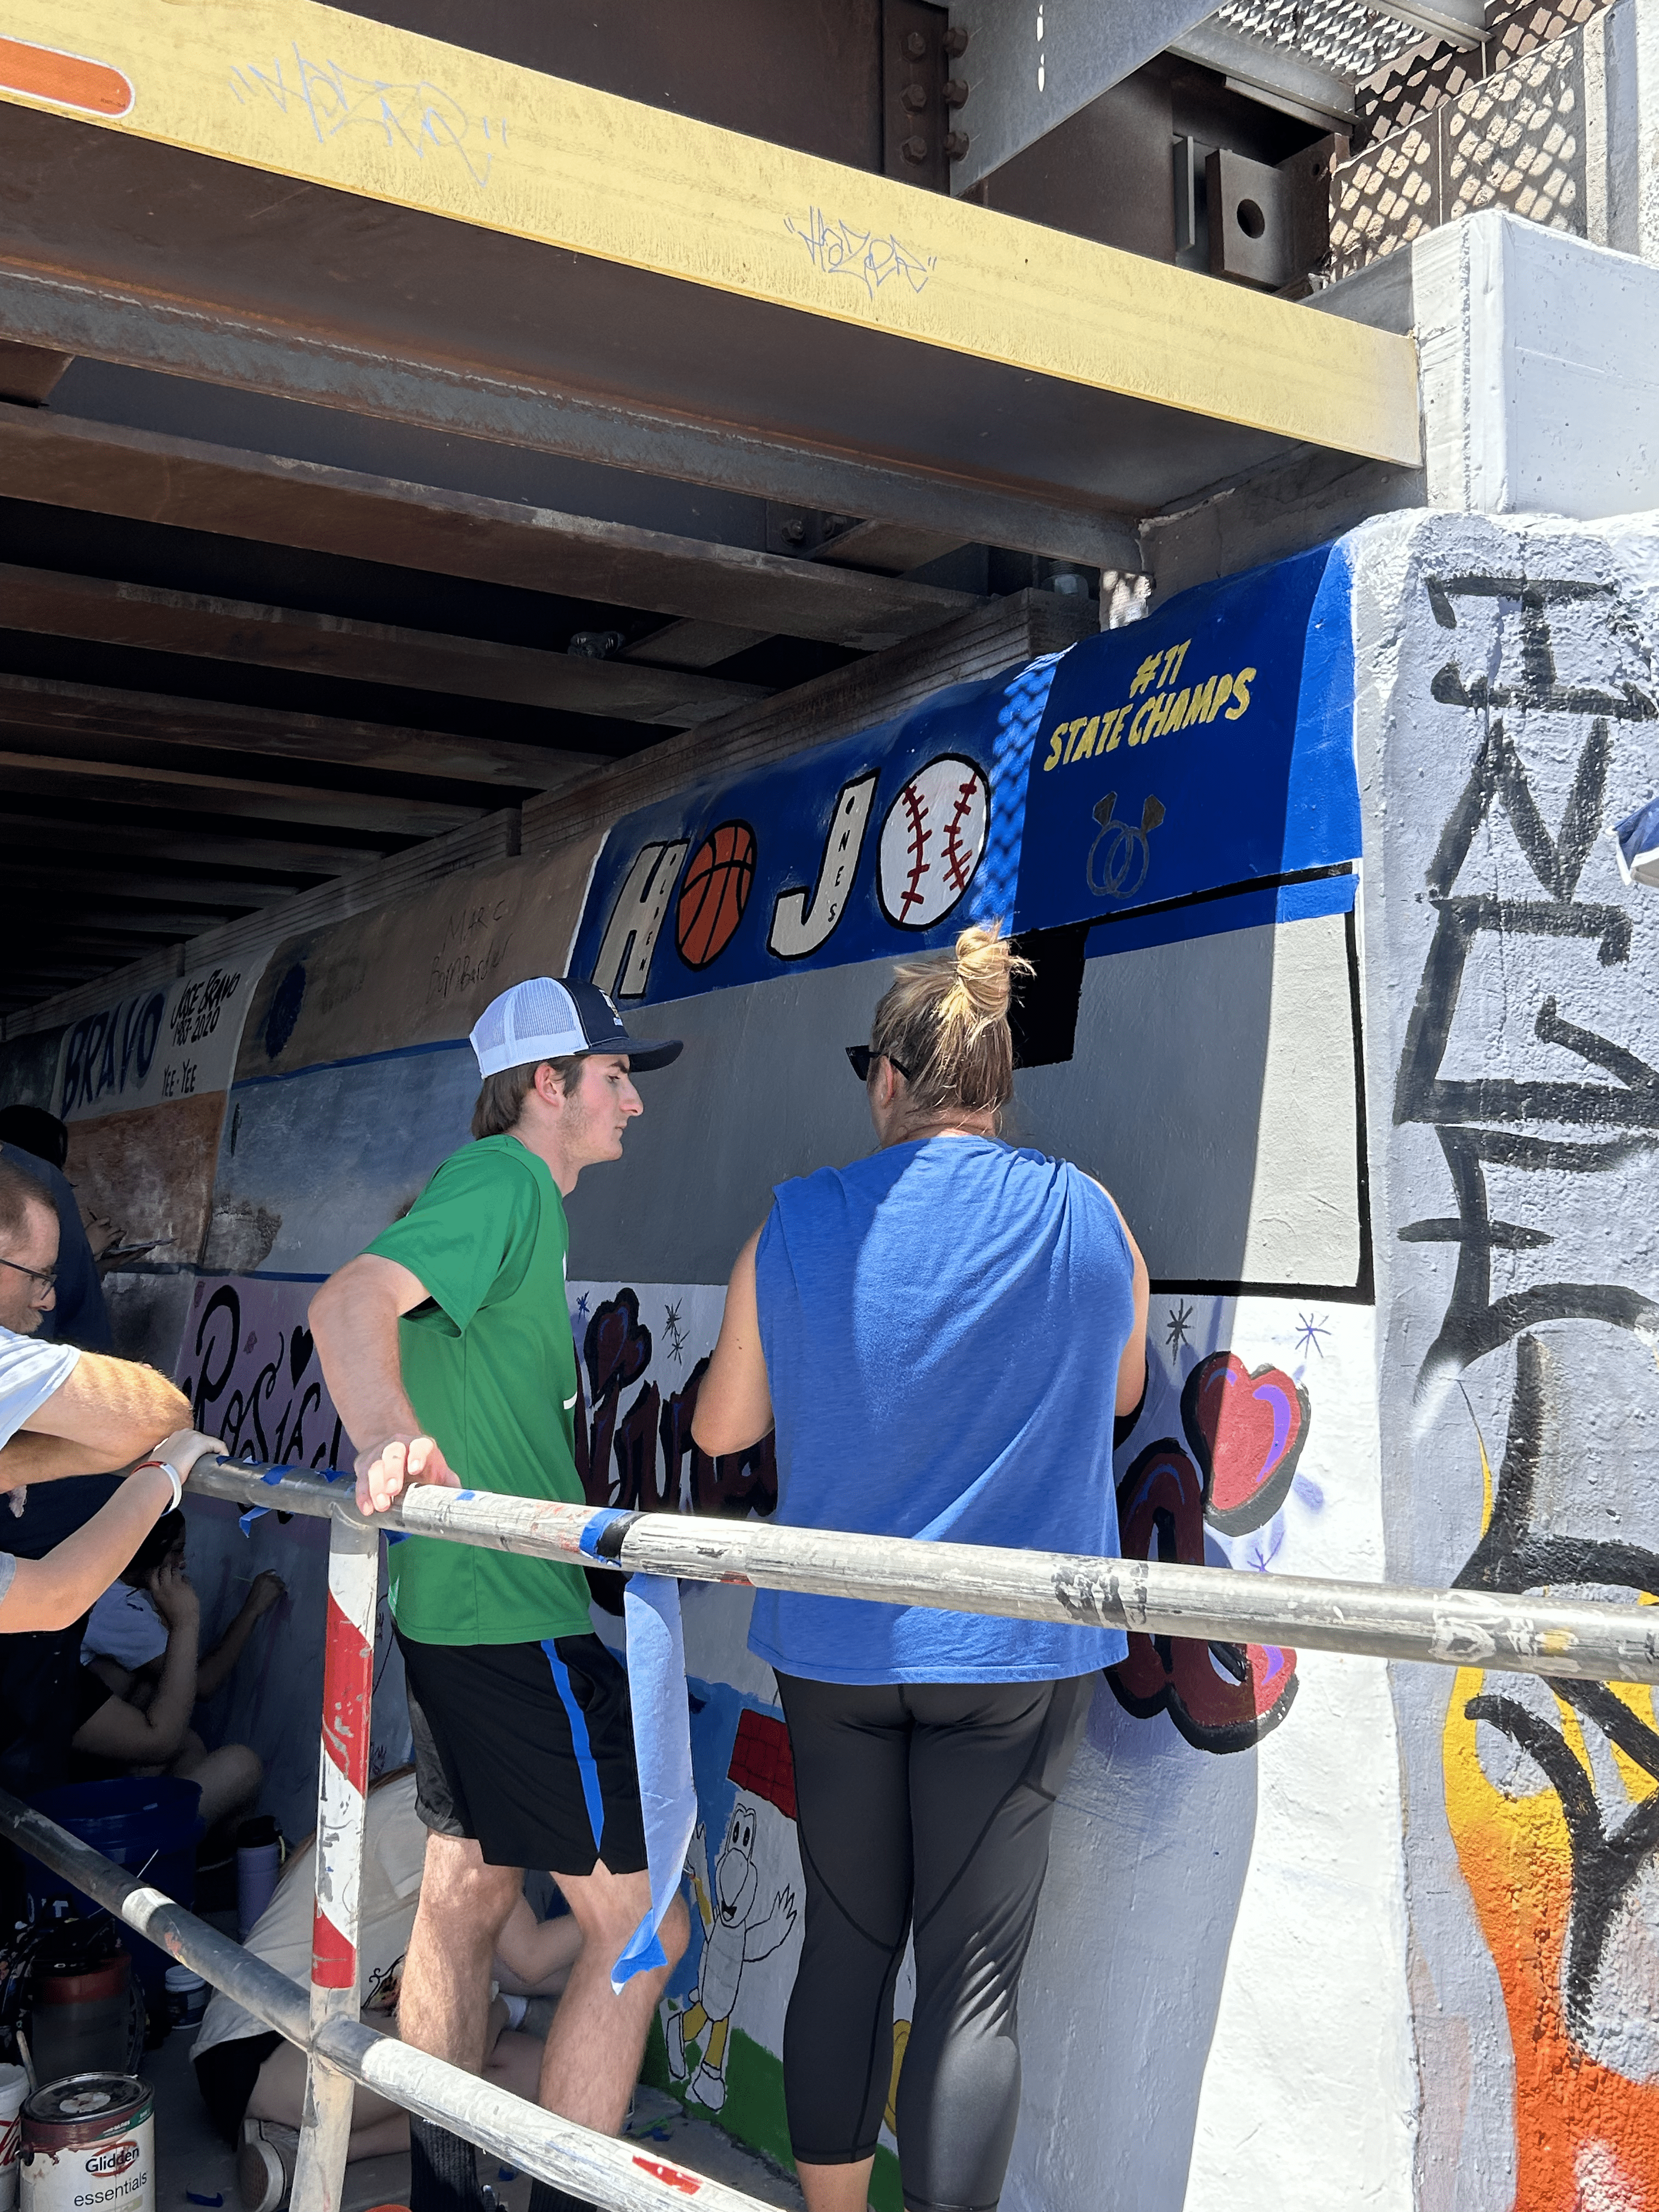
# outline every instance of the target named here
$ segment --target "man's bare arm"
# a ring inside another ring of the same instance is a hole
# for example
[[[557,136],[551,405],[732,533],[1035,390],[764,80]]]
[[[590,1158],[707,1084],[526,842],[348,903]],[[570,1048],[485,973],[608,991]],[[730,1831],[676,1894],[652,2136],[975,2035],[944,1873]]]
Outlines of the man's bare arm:
[[[178,1387],[149,1366],[84,1351],[76,1364],[57,1390],[21,1425],[31,1434],[58,1438],[84,1448],[91,1455],[82,1467],[59,1472],[109,1472],[133,1462],[167,1434],[189,1427],[191,1407]]]
[[[761,1231],[758,1228],[742,1247],[732,1272],[719,1338],[701,1386],[693,1419],[693,1439],[702,1450],[714,1456],[746,1448],[761,1440],[774,1426],[774,1413],[759,1331],[755,1258]]]
[[[63,1437],[19,1431],[0,1450],[0,1492],[71,1476],[118,1472],[130,1460],[113,1460],[111,1455]]]
[[[356,1502],[362,1511],[384,1510],[408,1484],[422,1481],[459,1486],[434,1439],[422,1433],[402,1382],[398,1325],[400,1316],[427,1301],[428,1291],[410,1269],[378,1255],[364,1254],[347,1263],[326,1281],[312,1299],[307,1316],[330,1393],[347,1434],[364,1443],[356,1457]]]

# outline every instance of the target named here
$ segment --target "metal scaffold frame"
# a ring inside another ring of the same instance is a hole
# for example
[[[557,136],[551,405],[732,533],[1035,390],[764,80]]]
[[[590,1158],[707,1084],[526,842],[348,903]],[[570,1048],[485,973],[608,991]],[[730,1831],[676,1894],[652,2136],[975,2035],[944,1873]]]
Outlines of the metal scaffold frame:
[[[0,1791],[0,1830],[307,2053],[307,2086],[293,2212],[340,2212],[355,2082],[613,2212],[651,2212],[693,2199],[708,2212],[760,2212],[756,2199],[572,2123],[362,2025],[358,1932],[380,1535],[386,1529],[611,1570],[804,1591],[1191,1638],[1286,1644],[1363,1656],[1600,1680],[1659,1683],[1659,1609],[1458,1589],[1428,1589],[1236,1572],[1224,1569],[871,1536],[567,1504],[422,1486],[373,1520],[358,1512],[347,1476],[221,1459],[198,1462],[191,1492],[328,1520],[331,1524],[312,1969],[308,1992],[18,1801]]]

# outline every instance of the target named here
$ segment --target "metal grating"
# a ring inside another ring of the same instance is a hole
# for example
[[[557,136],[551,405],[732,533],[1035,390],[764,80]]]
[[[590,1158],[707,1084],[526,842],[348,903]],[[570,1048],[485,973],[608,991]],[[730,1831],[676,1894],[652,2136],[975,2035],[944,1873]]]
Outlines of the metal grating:
[[[1587,215],[1583,33],[1578,31],[1532,52],[1367,148],[1333,173],[1332,276],[1345,276],[1445,222],[1485,207],[1498,206],[1547,226],[1584,235]]]
[[[1508,4],[1490,8],[1487,36],[1481,49],[1462,50],[1448,46],[1422,46],[1373,72],[1373,82],[1359,86],[1355,105],[1359,119],[1354,145],[1375,143],[1422,118],[1486,77],[1576,29],[1605,8],[1608,0],[1508,0]]]
[[[1340,73],[1353,77],[1369,76],[1402,53],[1424,44],[1424,33],[1354,0],[1224,0],[1216,15],[1229,27],[1267,43],[1288,48]]]

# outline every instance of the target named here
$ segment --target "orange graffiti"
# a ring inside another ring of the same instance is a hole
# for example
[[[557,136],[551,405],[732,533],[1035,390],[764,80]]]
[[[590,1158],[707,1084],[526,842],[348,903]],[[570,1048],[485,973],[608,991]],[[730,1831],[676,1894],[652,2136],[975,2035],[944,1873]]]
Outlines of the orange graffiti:
[[[1503,1990],[1513,2054],[1517,2169],[1513,2212],[1659,2212],[1659,2083],[1638,2083],[1596,2061],[1573,2038],[1564,2012],[1563,1966],[1571,1903],[1571,1846],[1560,1800],[1553,1788],[1514,1800],[1488,1781],[1476,1752],[1477,1723],[1465,1710],[1487,1682],[1482,1671],[1469,1669],[1457,1674],[1443,1741],[1447,1809],[1451,1834]],[[1559,1702],[1563,1734],[1574,1757],[1591,1773],[1580,1726],[1571,1705]],[[1614,1752],[1632,1799],[1652,1792],[1655,1779]],[[1652,1692],[1621,1686],[1615,1692],[1639,1717],[1653,1720]]]

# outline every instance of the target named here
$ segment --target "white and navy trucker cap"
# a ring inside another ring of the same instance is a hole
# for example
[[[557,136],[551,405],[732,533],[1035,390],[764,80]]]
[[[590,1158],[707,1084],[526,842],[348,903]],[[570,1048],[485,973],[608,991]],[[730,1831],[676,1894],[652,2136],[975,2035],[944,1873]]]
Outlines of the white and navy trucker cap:
[[[537,976],[522,981],[495,998],[486,1008],[470,1035],[483,1077],[531,1063],[595,1053],[628,1054],[634,1073],[657,1068],[673,1061],[682,1051],[681,1040],[644,1042],[630,1037],[610,997],[589,981]]]

